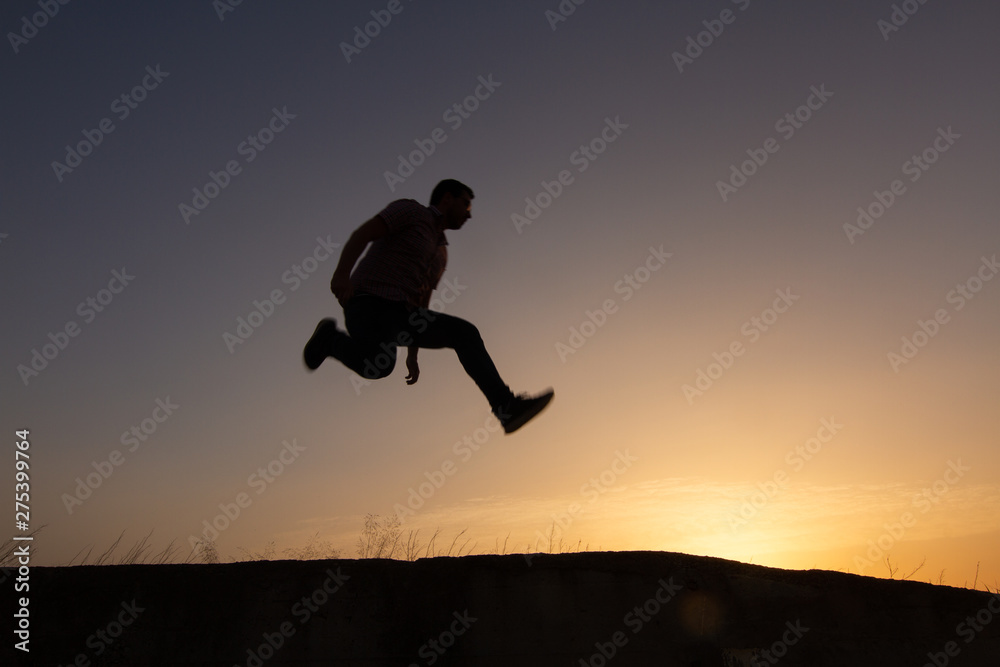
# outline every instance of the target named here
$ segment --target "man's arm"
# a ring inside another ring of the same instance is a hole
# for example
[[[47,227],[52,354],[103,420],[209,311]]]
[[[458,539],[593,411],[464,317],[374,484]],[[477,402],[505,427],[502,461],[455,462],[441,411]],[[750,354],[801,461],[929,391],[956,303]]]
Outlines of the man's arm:
[[[342,251],[338,264],[331,280],[331,290],[342,305],[349,299],[353,291],[350,280],[350,275],[358,259],[370,243],[385,236],[389,232],[386,224],[380,216],[375,216],[360,226],[351,234]]]
[[[446,250],[442,246],[442,260],[440,264],[436,275],[431,277],[431,281],[420,294],[419,306],[425,310],[429,307],[432,294],[436,288],[444,272],[447,259]],[[419,369],[418,354],[419,348],[416,346],[409,346],[406,361],[407,368],[410,372],[406,379],[408,385],[416,383],[420,373]]]
[[[409,373],[406,378],[407,385],[411,385],[417,382],[420,372],[418,358],[419,347],[412,345],[407,347],[407,357],[405,363]],[[429,306],[432,290],[427,290],[421,294],[419,306],[426,309]]]

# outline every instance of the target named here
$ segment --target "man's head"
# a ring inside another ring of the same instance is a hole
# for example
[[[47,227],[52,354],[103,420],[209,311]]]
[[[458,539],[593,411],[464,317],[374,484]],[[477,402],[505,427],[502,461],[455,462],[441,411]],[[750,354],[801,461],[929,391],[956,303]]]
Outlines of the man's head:
[[[445,229],[460,229],[465,221],[471,218],[471,201],[474,197],[472,190],[466,185],[454,179],[447,179],[439,182],[432,191],[430,205],[435,206],[442,214]]]

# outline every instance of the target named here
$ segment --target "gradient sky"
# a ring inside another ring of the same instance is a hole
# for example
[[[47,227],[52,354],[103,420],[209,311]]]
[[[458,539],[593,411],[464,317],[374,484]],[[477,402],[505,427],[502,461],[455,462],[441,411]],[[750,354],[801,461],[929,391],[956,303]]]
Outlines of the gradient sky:
[[[2,72],[6,100],[0,190],[0,254],[4,274],[3,425],[31,430],[32,514],[39,564],[65,564],[81,549],[103,550],[124,530],[130,543],[152,530],[152,546],[182,545],[240,498],[249,502],[216,540],[223,560],[274,541],[278,549],[302,546],[316,533],[351,556],[366,514],[390,515],[424,482],[443,481],[403,525],[446,542],[464,528],[474,550],[547,551],[549,534],[581,549],[681,551],[791,568],[817,567],[886,576],[885,554],[906,571],[927,560],[917,577],[959,585],[1000,579],[1000,429],[998,229],[998,6],[971,0],[927,3],[892,31],[893,3],[862,1],[586,2],[560,21],[551,2],[246,2],[220,15],[217,2],[187,0],[152,5],[69,3],[25,41],[8,37]],[[343,315],[328,286],[337,259],[324,252],[397,197],[425,202],[438,179],[468,182],[476,194],[471,222],[450,236],[450,262],[438,307],[476,323],[503,376],[515,391],[557,390],[548,412],[512,437],[490,431],[488,406],[451,351],[423,351],[419,384],[406,387],[402,365],[387,379],[361,387],[333,360],[311,375],[302,365],[301,348],[321,317]],[[282,300],[244,342],[226,337],[277,289]],[[0,11],[4,33],[21,32],[39,5],[18,0]],[[87,499],[66,509],[79,484],[113,457],[119,463]],[[385,177],[431,136],[445,138],[404,179]],[[361,50],[343,52],[374,13],[392,18]],[[71,172],[52,166],[87,137],[102,138]],[[183,215],[213,174],[225,185],[197,215]],[[65,345],[38,375],[21,376],[53,337]],[[260,151],[243,143],[270,125],[275,130]],[[857,228],[860,207],[880,216]],[[125,435],[145,421],[144,442]],[[113,272],[134,276],[123,289]]]

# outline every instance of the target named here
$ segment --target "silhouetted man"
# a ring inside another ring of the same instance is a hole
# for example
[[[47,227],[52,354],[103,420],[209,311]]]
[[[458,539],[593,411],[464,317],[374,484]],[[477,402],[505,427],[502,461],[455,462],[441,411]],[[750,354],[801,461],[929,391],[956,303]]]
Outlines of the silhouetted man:
[[[428,208],[411,199],[395,201],[354,231],[343,248],[330,288],[343,308],[347,333],[338,330],[334,319],[322,319],[304,348],[304,364],[313,371],[330,355],[356,373],[371,380],[388,376],[395,367],[397,346],[408,347],[406,384],[413,385],[419,379],[418,349],[454,348],[464,369],[482,391],[507,434],[513,432],[543,410],[554,395],[551,389],[535,397],[515,396],[501,378],[476,327],[465,320],[428,309],[432,292],[436,288],[447,263],[447,240],[443,231],[460,229],[471,216],[472,189],[458,181],[449,178],[435,185]],[[357,258],[372,244],[359,264]]]

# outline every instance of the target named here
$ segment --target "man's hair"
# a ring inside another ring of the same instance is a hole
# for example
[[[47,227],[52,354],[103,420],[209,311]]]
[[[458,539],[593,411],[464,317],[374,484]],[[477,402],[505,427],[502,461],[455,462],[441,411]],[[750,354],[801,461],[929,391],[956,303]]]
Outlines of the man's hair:
[[[439,182],[435,187],[432,192],[430,200],[430,205],[435,205],[439,203],[445,194],[450,194],[455,197],[459,197],[463,194],[467,193],[470,199],[474,198],[474,193],[470,187],[454,179],[446,179]]]

